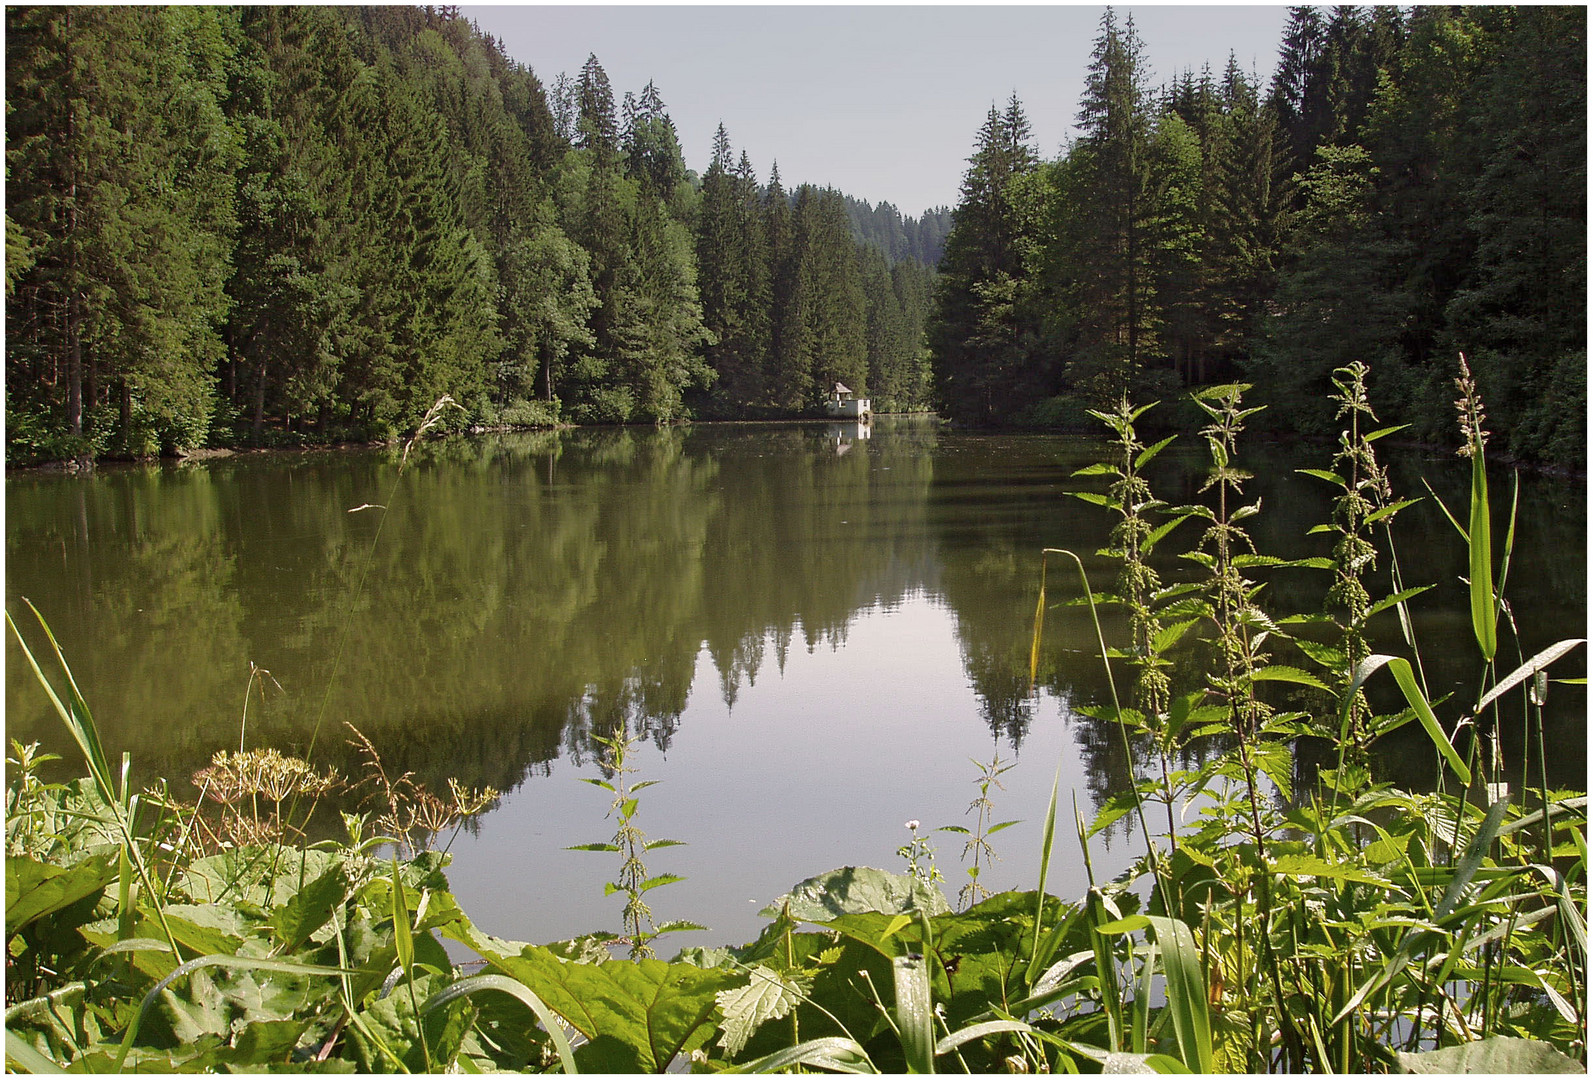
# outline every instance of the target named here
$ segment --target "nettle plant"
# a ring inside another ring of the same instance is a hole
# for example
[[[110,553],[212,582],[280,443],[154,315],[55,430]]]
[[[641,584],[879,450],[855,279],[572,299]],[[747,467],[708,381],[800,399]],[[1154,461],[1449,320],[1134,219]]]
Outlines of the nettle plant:
[[[1333,520],[1313,531],[1334,538],[1329,555],[1287,561],[1257,552],[1243,524],[1262,510],[1242,494],[1247,475],[1237,464],[1245,387],[1216,387],[1197,394],[1210,463],[1202,506],[1172,507],[1155,500],[1140,471],[1164,444],[1145,448],[1135,436],[1136,407],[1098,415],[1118,438],[1116,459],[1083,471],[1112,479],[1108,491],[1081,496],[1118,514],[1107,553],[1122,565],[1116,594],[1085,591],[1084,601],[1128,608],[1131,644],[1101,651],[1109,675],[1119,662],[1137,675],[1132,705],[1114,701],[1093,713],[1118,724],[1130,762],[1154,755],[1126,793],[1107,802],[1081,840],[1134,813],[1147,852],[1123,880],[1090,892],[1099,1000],[1115,1042],[1146,1008],[1155,941],[1124,951],[1131,920],[1112,920],[1107,901],[1144,895],[1149,915],[1174,916],[1196,942],[1213,1066],[1234,1071],[1380,1071],[1419,1062],[1444,1070],[1529,1048],[1509,1067],[1524,1069],[1545,1042],[1580,1058],[1585,1014],[1585,797],[1543,788],[1512,803],[1500,763],[1494,714],[1507,694],[1517,694],[1542,758],[1541,703],[1549,666],[1583,642],[1560,641],[1500,678],[1494,663],[1515,514],[1495,573],[1478,401],[1463,372],[1461,409],[1474,478],[1466,526],[1449,514],[1468,549],[1473,630],[1484,663],[1474,707],[1449,724],[1440,721],[1424,689],[1409,602],[1424,590],[1403,582],[1388,524],[1415,500],[1395,498],[1372,445],[1394,428],[1378,428],[1365,396],[1366,368],[1354,365],[1335,373],[1343,431],[1332,469],[1310,473],[1338,487]],[[1375,741],[1415,720],[1435,750],[1434,791],[1402,793],[1376,781],[1370,769]],[[1322,610],[1275,617],[1252,573],[1283,567],[1315,569],[1332,575]],[[1185,557],[1204,578],[1164,588],[1144,562],[1147,548],[1191,517],[1207,526]],[[1340,761],[1310,788],[1296,789],[1295,750],[1306,739],[1331,739]],[[1393,611],[1412,658],[1371,653],[1369,622]],[[1391,714],[1375,714],[1363,690],[1386,667],[1407,707]],[[1145,807],[1167,807],[1166,833],[1153,835]],[[1376,566],[1386,558],[1388,591],[1379,597]],[[1163,682],[1168,672],[1193,672],[1193,683]],[[1175,648],[1193,662],[1170,663]],[[1465,755],[1454,743],[1471,731]]]

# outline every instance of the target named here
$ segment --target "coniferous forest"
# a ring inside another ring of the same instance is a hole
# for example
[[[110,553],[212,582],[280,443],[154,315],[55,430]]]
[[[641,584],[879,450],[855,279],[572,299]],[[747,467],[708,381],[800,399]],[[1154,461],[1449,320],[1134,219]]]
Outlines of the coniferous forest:
[[[688,167],[660,87],[615,92],[596,56],[577,73],[545,82],[449,7],[15,7],[7,8],[6,451],[9,462],[143,456],[209,447],[395,438],[444,393],[463,405],[451,426],[643,422],[808,415],[837,380],[873,398],[879,411],[936,408],[964,425],[1070,425],[1126,392],[1145,400],[1206,382],[1248,380],[1266,421],[1312,436],[1328,432],[1330,373],[1353,360],[1371,364],[1373,405],[1424,441],[1448,440],[1456,356],[1466,353],[1507,453],[1576,468],[1585,463],[1586,10],[1572,7],[1294,8],[1270,86],[1229,63],[1153,86],[1133,21],[1104,13],[1077,113],[1078,137],[1053,161],[1033,147],[1023,103],[994,104],[974,141],[958,207],[912,217],[759,169],[721,127],[700,172]]]

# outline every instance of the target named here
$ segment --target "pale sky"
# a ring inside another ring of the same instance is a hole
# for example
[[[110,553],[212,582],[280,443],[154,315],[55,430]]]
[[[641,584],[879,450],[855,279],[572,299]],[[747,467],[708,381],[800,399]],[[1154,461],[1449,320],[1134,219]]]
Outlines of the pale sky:
[[[1073,131],[1086,68],[1105,6],[593,6],[462,6],[461,13],[504,42],[508,55],[531,68],[549,90],[560,71],[576,78],[589,53],[596,53],[619,99],[654,80],[679,133],[688,169],[706,170],[714,129],[723,121],[737,157],[745,149],[762,181],[776,160],[786,189],[808,181],[877,204],[886,200],[911,217],[937,205],[954,206],[974,140],[992,102],[1001,107],[1016,90],[1032,125],[1035,145],[1046,159],[1056,157]],[[1219,77],[1232,50],[1242,68],[1270,81],[1288,12],[1283,6],[1135,6],[1115,8],[1120,26],[1131,14],[1144,43],[1153,87],[1208,62]]]

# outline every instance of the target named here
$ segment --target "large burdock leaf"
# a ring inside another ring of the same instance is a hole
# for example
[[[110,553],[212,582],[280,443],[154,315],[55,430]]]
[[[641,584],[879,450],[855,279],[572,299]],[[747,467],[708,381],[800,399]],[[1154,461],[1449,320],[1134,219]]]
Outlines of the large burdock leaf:
[[[715,1032],[716,994],[742,983],[744,977],[739,973],[645,959],[594,964],[566,962],[547,949],[533,945],[516,956],[486,956],[492,965],[525,985],[591,1041],[576,1051],[577,1063],[583,1072],[661,1072],[675,1057],[702,1046]]]
[[[1507,1037],[1497,1037],[1432,1051],[1417,1053],[1395,1052],[1402,1071],[1412,1074],[1454,1074],[1475,1073],[1498,1074],[1585,1073],[1587,1067],[1543,1042]]]
[[[808,879],[794,886],[790,892],[775,900],[763,913],[767,917],[778,915],[788,903],[790,916],[797,921],[824,922],[844,915],[874,912],[890,915],[904,914],[920,910],[930,916],[948,914],[951,908],[943,893],[937,888],[909,875],[898,875],[870,867],[843,867]]]
[[[96,855],[68,867],[60,867],[41,863],[25,856],[7,857],[5,873],[6,897],[6,935],[8,939],[38,918],[70,906],[101,890],[118,876],[116,858],[113,854]]]

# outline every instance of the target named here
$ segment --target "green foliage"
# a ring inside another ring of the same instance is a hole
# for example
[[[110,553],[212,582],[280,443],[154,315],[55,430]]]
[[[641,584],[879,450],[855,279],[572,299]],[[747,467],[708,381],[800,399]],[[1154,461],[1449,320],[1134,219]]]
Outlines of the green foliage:
[[[664,933],[675,930],[702,929],[694,924],[676,921],[658,927],[643,894],[655,889],[684,879],[674,874],[649,875],[644,859],[646,852],[659,848],[680,845],[680,841],[661,839],[649,840],[635,822],[639,809],[638,792],[657,781],[632,782],[628,776],[637,770],[630,762],[635,750],[635,740],[627,730],[621,730],[611,737],[591,736],[603,751],[602,767],[609,780],[586,778],[587,782],[612,793],[614,797],[609,814],[616,820],[616,831],[611,841],[574,846],[570,849],[614,853],[621,856],[621,865],[616,880],[605,885],[604,896],[620,893],[627,898],[621,916],[625,934],[619,941],[629,945],[631,959],[652,958],[655,954],[650,943]]]
[[[1092,889],[1088,913],[1097,936],[1155,930],[1127,961],[1097,939],[1093,952],[1112,1051],[1144,1053],[1160,1024],[1169,1029],[1184,1064],[1206,1071],[1369,1071],[1458,1065],[1457,1049],[1528,1037],[1544,1065],[1586,1051],[1575,1031],[1585,1013],[1584,918],[1572,900],[1585,869],[1579,861],[1567,873],[1549,866],[1557,842],[1580,861],[1580,826],[1557,832],[1563,797],[1539,790],[1512,804],[1498,767],[1497,739],[1479,764],[1477,740],[1468,759],[1451,736],[1581,642],[1561,642],[1499,678],[1486,642],[1477,634],[1484,686],[1471,713],[1446,723],[1426,697],[1418,667],[1403,657],[1368,655],[1363,638],[1372,615],[1399,608],[1407,645],[1416,646],[1406,606],[1423,590],[1403,587],[1392,548],[1374,543],[1409,500],[1395,499],[1372,446],[1392,429],[1375,429],[1361,366],[1335,372],[1343,431],[1334,470],[1311,470],[1340,489],[1332,523],[1313,530],[1333,536],[1334,555],[1296,564],[1334,572],[1327,613],[1277,619],[1266,611],[1251,569],[1288,564],[1254,554],[1242,522],[1256,511],[1241,504],[1244,474],[1235,463],[1245,410],[1237,386],[1208,391],[1197,401],[1212,420],[1203,432],[1211,454],[1210,506],[1189,508],[1209,523],[1193,559],[1211,578],[1204,591],[1166,590],[1149,615],[1196,617],[1176,636],[1156,622],[1124,657],[1142,666],[1171,647],[1207,650],[1202,686],[1172,686],[1165,707],[1113,708],[1132,756],[1143,753],[1149,735],[1172,731],[1180,762],[1205,759],[1199,768],[1152,768],[1133,793],[1104,805],[1091,831],[1102,829],[1144,800],[1162,801],[1198,792],[1205,805],[1193,826],[1169,825],[1164,844],[1146,836],[1147,853],[1130,877],[1144,876],[1151,895],[1150,922],[1119,918]],[[1411,716],[1418,720],[1437,752],[1439,794],[1409,794],[1373,781],[1365,754],[1376,740]],[[1135,410],[1102,414],[1125,448],[1121,460],[1080,471],[1113,478],[1110,495],[1083,494],[1131,522],[1133,506],[1158,507],[1133,481],[1132,463],[1148,453],[1132,440]],[[1290,764],[1296,741],[1312,734],[1340,745],[1339,768],[1323,771],[1314,790],[1300,786]],[[1467,543],[1483,572],[1472,573],[1482,611],[1495,616],[1508,562]],[[1405,714],[1375,715],[1362,690],[1385,666],[1409,708]],[[1304,697],[1308,711],[1278,711],[1267,687],[1280,682],[1333,691]],[[1300,648],[1322,677],[1265,658],[1261,645]],[[1125,579],[1115,600],[1134,608],[1134,551],[1115,533]],[[1376,600],[1368,591],[1375,557],[1394,567],[1392,595]],[[1466,438],[1480,453],[1480,403],[1462,386]],[[1160,953],[1167,1005],[1157,1017],[1145,1002]],[[1285,628],[1331,627],[1335,642],[1288,641]],[[1474,487],[1473,520],[1487,520],[1485,488]],[[1445,794],[1446,767],[1461,789]],[[1143,525],[1126,535],[1155,535]]]

